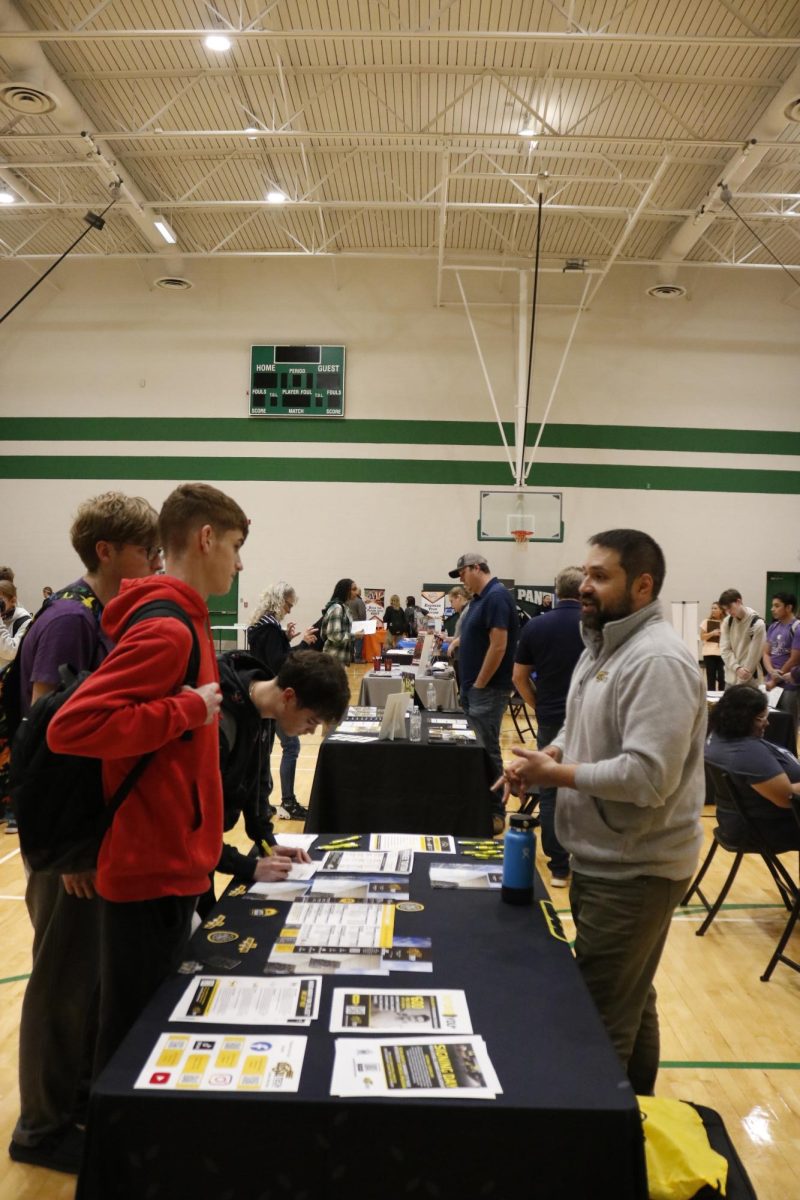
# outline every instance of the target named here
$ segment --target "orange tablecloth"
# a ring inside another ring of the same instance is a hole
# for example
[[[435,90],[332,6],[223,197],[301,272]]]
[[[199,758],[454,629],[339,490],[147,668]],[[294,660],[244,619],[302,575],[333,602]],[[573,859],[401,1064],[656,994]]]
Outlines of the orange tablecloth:
[[[386,635],[386,630],[382,629],[373,634],[364,636],[362,644],[362,657],[365,662],[370,662],[375,656],[381,656]]]

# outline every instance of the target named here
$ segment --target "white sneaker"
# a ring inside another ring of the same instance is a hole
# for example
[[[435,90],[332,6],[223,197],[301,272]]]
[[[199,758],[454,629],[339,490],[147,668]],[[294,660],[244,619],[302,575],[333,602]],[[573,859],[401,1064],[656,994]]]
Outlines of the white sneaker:
[[[569,876],[559,876],[551,875],[550,882],[551,887],[556,888],[567,888],[569,885]]]

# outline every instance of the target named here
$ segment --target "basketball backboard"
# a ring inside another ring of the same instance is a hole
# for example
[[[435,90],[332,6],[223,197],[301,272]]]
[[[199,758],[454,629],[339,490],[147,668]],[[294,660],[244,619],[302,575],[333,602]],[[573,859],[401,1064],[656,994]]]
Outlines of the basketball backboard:
[[[526,530],[531,534],[529,540],[536,542],[563,542],[562,503],[562,493],[513,488],[481,491],[478,530],[478,541],[514,541],[513,531]]]

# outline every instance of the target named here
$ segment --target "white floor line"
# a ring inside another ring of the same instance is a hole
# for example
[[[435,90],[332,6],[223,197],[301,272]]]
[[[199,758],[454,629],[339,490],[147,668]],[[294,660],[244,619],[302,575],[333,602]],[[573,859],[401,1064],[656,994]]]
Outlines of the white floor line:
[[[20,853],[19,847],[17,847],[11,851],[11,852],[0,859],[0,864],[4,863],[8,861]]]
[[[24,901],[26,896],[22,895],[8,895],[0,894],[0,901],[5,900],[20,901]]]

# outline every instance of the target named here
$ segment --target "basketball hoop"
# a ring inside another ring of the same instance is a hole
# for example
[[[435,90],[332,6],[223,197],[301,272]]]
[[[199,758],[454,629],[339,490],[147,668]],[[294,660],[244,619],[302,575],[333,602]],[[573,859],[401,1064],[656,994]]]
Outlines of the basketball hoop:
[[[528,542],[533,536],[533,531],[522,529],[520,530],[512,530],[511,534],[516,544],[520,549],[524,549]]]

